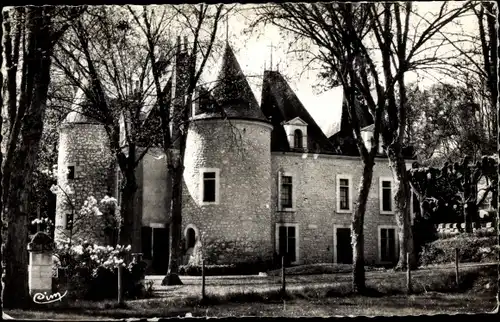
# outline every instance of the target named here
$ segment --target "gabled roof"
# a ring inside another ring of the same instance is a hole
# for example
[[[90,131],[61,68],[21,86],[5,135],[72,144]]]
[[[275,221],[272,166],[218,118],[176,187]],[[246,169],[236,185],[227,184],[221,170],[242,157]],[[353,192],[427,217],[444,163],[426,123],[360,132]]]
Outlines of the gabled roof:
[[[271,136],[271,151],[290,151],[290,149],[286,134],[282,124],[284,122],[289,122],[299,118],[307,124],[307,144],[310,151],[329,153],[334,152],[332,145],[314,120],[300,101],[289,85],[280,73],[276,71],[264,71],[261,108],[265,116],[270,119],[273,126],[273,130]]]
[[[296,125],[307,126],[308,124],[299,117],[297,117],[289,121],[284,122],[283,124],[286,125]]]
[[[259,120],[267,122],[266,118],[262,112],[244,74],[243,73],[230,45],[227,43],[223,57],[221,69],[219,73],[213,93],[213,97],[216,101],[217,105],[213,111],[203,111],[203,113],[195,116],[194,119],[213,118],[242,118]]]

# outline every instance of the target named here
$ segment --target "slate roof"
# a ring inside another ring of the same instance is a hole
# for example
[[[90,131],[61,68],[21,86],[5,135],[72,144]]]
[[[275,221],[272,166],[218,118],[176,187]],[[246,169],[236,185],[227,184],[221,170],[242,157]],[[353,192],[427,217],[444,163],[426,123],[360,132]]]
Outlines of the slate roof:
[[[293,119],[299,117],[308,124],[307,129],[307,145],[309,151],[321,153],[334,153],[334,147],[300,101],[287,82],[279,72],[275,71],[265,71],[263,82],[261,108],[264,114],[271,122],[273,126],[273,130],[271,136],[271,151],[291,151],[282,123]]]
[[[212,104],[212,109],[206,108],[200,109],[198,113],[192,118],[196,119],[217,118],[240,118],[258,120],[267,122],[266,118],[259,107],[259,105],[238,62],[230,45],[227,42],[222,61],[222,65],[214,88],[212,92],[212,97],[216,104]]]
[[[329,140],[335,147],[336,152],[346,155],[353,155],[355,156],[360,155],[353,136],[352,131],[352,126],[349,117],[348,106],[347,100],[344,99],[342,106],[341,118],[340,125],[340,130],[329,138]],[[361,130],[370,130],[370,127],[373,123],[373,117],[369,112],[367,108],[360,104],[358,104],[355,108]]]

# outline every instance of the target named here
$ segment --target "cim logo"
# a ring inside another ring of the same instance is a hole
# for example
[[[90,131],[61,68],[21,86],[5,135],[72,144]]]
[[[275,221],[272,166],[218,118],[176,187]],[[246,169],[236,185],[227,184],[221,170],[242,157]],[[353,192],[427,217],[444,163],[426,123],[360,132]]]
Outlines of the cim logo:
[[[66,296],[67,292],[66,290],[65,293],[61,295],[59,292],[52,294],[47,295],[47,292],[34,294],[33,299],[34,303],[41,304],[47,304],[52,303],[57,301],[61,301],[64,296]]]

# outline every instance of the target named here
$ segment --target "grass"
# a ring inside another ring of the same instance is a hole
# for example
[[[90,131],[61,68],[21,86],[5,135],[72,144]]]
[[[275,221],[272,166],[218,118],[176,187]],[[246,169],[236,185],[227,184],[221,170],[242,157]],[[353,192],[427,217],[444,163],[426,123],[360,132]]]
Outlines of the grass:
[[[412,273],[413,295],[405,295],[406,280],[404,272],[381,271],[367,272],[367,282],[368,292],[363,295],[352,294],[350,285],[351,281],[349,274],[290,276],[287,280],[287,293],[284,298],[280,292],[280,277],[273,277],[246,279],[229,278],[225,279],[207,278],[207,297],[205,301],[200,300],[200,279],[189,279],[183,286],[159,287],[163,297],[128,301],[120,308],[115,301],[99,302],[80,301],[56,303],[27,311],[13,310],[6,312],[16,318],[57,319],[86,319],[144,317],[170,317],[183,316],[189,312],[196,316],[291,316],[374,315],[396,315],[486,312],[491,311],[495,304],[496,280],[496,265],[478,267],[464,267],[461,271],[460,288],[455,283],[454,270],[449,268],[416,271]],[[484,287],[489,284],[489,288]]]

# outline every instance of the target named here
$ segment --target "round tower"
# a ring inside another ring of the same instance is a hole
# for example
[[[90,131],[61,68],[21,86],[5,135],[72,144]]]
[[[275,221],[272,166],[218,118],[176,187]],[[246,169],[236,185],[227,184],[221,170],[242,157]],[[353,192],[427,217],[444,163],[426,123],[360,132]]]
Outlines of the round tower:
[[[80,212],[88,197],[94,197],[99,203],[105,195],[114,195],[114,165],[112,156],[109,150],[107,135],[104,127],[96,121],[77,112],[73,111],[68,114],[59,129],[59,139],[57,173],[57,194],[55,228],[55,240],[66,240],[70,238],[74,241],[80,239],[101,244],[105,242],[104,221],[98,213],[82,217]]]
[[[184,179],[185,183],[183,198],[183,235],[186,239],[187,257],[185,263],[200,257],[195,254],[203,249],[205,259],[210,263],[258,262],[272,259],[273,249],[271,235],[271,150],[270,146],[272,126],[263,114],[243,74],[231,48],[227,44],[223,59],[222,68],[212,94],[204,91],[206,97],[200,97],[195,105],[186,143]]]

